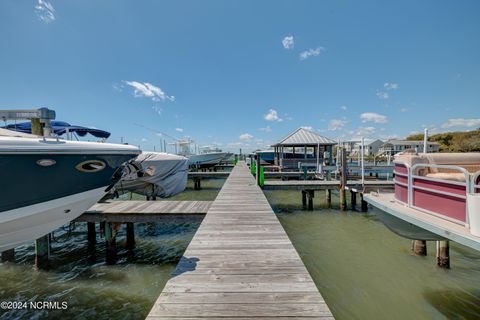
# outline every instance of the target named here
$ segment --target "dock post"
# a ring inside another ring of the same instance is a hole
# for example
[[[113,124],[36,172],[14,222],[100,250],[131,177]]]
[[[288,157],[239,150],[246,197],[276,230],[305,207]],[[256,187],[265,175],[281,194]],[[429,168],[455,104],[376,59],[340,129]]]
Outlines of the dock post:
[[[126,225],[126,245],[127,249],[131,250],[135,248],[135,242],[134,227],[134,223],[132,222],[127,222]]]
[[[95,223],[93,222],[87,222],[87,232],[88,246],[89,248],[93,248],[95,246],[96,242],[96,234]]]
[[[325,190],[326,194],[325,192],[327,206],[330,207],[331,207],[331,189],[327,189]]]
[[[255,157],[256,162],[255,165],[255,174],[257,185],[260,185],[260,156],[257,154]]]
[[[364,199],[363,193],[360,193],[361,201],[361,211],[364,212],[368,211],[368,204]]]
[[[47,234],[36,240],[35,247],[35,267],[38,269],[47,269],[49,264],[50,245],[49,242],[49,235]]]
[[[117,250],[116,249],[116,236],[115,238],[113,227],[111,222],[105,222],[105,229],[104,227],[106,246],[106,263],[109,264],[113,264],[115,263]]]
[[[307,192],[304,190],[301,191],[302,195],[302,205],[303,209],[306,209],[307,207]]]
[[[345,150],[342,148],[338,150],[340,151],[341,166],[341,171],[340,192],[340,206],[343,211],[347,210],[346,195],[345,189],[347,182],[347,161],[346,154]]]
[[[351,200],[351,209],[354,210],[356,209],[357,199],[357,192],[356,192],[352,190],[350,190]]]
[[[412,250],[416,255],[425,256],[427,255],[427,245],[425,240],[412,240]]]
[[[4,262],[14,262],[15,260],[15,253],[14,249],[8,249],[10,250],[3,251],[1,254],[1,261]]]
[[[313,202],[314,194],[314,190],[307,190],[306,195],[307,193],[308,203],[308,210],[311,211],[313,210]]]
[[[442,268],[449,269],[450,269],[450,262],[449,245],[449,241],[447,240],[439,240],[441,241],[436,241],[436,255],[437,265]]]
[[[194,178],[194,190],[200,190],[201,188],[201,178]]]

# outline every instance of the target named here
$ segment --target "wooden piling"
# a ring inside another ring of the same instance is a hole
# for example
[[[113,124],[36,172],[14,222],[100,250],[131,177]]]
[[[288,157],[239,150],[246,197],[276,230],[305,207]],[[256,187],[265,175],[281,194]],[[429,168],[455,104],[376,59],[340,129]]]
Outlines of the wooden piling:
[[[14,249],[8,249],[10,250],[3,251],[1,254],[1,261],[4,262],[14,262],[15,260],[15,253]]]
[[[347,164],[346,151],[342,148],[339,149],[340,154],[341,164],[341,171],[340,192],[340,207],[342,211],[347,210],[346,194],[345,189],[345,188],[347,184]]]
[[[442,268],[449,269],[450,269],[450,262],[449,245],[449,241],[447,240],[442,240],[440,241],[436,241],[436,255],[437,265]]]
[[[307,207],[307,192],[304,190],[301,191],[302,195],[302,205],[303,209],[306,209]]]
[[[194,190],[200,190],[201,188],[201,178],[197,177],[195,178],[194,179]]]
[[[308,205],[308,210],[311,211],[313,210],[313,202],[314,194],[314,190],[307,190],[306,195],[307,195]]]
[[[356,192],[352,190],[350,190],[351,202],[351,209],[354,210],[356,209],[357,199],[357,192]]]
[[[106,263],[109,264],[114,264],[116,260],[117,251],[116,244],[116,238],[114,234],[114,230],[111,222],[106,222],[104,227],[106,246]]]
[[[361,200],[361,211],[364,212],[368,211],[368,204],[364,199],[363,193],[360,194]]]
[[[35,267],[38,269],[48,269],[49,263],[50,246],[49,241],[49,236],[48,234],[36,240],[35,245]]]
[[[93,222],[87,222],[87,234],[88,244],[89,248],[94,248],[94,247],[96,243],[96,230],[95,223]]]
[[[427,245],[425,240],[412,240],[412,250],[416,255],[425,256],[427,255]]]
[[[328,207],[331,207],[331,189],[327,189],[325,190],[326,202]]]
[[[134,227],[134,223],[132,222],[127,222],[126,225],[126,245],[127,249],[131,250],[135,248],[135,242]]]

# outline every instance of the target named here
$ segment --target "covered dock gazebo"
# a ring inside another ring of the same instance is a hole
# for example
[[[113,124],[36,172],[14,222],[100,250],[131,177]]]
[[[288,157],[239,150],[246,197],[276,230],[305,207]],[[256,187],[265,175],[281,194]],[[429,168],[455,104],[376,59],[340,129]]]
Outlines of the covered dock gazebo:
[[[303,166],[313,167],[317,168],[318,165],[323,164],[332,164],[332,152],[333,146],[337,144],[334,140],[323,136],[311,130],[304,128],[299,128],[280,141],[272,145],[274,149],[275,163],[283,169],[299,169]]]

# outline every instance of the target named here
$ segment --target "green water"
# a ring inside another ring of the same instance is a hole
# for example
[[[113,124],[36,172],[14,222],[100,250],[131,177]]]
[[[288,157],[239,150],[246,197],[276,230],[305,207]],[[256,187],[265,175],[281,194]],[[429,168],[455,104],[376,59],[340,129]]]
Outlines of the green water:
[[[266,191],[267,197],[329,306],[337,319],[480,319],[480,254],[462,246],[451,243],[451,271],[436,268],[433,245],[428,246],[429,253],[428,257],[418,257],[410,254],[410,241],[393,234],[377,220],[374,209],[364,213],[350,211],[346,212],[322,207],[324,193],[317,193],[315,199],[315,210],[310,212],[301,210],[301,192],[285,191]],[[148,313],[196,230],[198,223],[136,224],[136,248],[132,253],[124,249],[125,234],[123,229],[118,236],[118,261],[116,265],[106,265],[103,239],[98,238],[95,253],[88,253],[85,224],[78,224],[74,231],[60,230],[54,232],[58,241],[53,243],[52,266],[49,271],[34,271],[34,245],[16,248],[16,263],[0,264],[0,301],[67,301],[68,310],[43,312],[27,310],[0,311],[0,319],[32,318],[119,319],[143,319]],[[213,200],[225,180],[203,180],[201,191],[194,191],[191,182],[185,192],[168,200]],[[333,196],[333,207],[338,206],[338,198]]]

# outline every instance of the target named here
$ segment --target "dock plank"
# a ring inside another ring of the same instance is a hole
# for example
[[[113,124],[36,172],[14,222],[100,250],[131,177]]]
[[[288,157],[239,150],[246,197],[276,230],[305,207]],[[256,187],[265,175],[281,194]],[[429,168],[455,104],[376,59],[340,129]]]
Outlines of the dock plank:
[[[240,161],[233,169],[214,202],[210,206],[204,219],[168,282],[149,313],[148,319],[252,319],[256,318],[273,319],[334,319],[311,277],[260,188],[256,184],[245,163]]]

